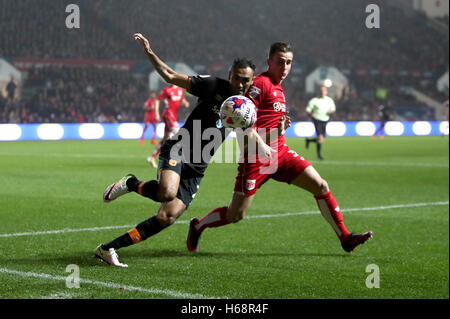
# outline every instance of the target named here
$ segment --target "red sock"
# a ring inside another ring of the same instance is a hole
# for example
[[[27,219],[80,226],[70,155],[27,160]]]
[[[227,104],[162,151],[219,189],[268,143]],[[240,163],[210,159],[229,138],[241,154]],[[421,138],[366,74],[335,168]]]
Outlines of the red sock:
[[[159,144],[157,145],[155,150],[154,151],[152,155],[152,158],[156,158],[160,152],[161,147],[161,143],[157,143]]]
[[[211,227],[217,227],[225,225],[230,223],[226,219],[227,206],[223,206],[225,207],[219,207],[213,210],[201,219],[198,222],[195,226],[196,230],[200,232],[201,232],[205,229]]]
[[[331,193],[331,190],[325,194],[318,196],[314,196],[316,200],[317,204],[322,215],[332,227],[340,239],[342,239],[347,236],[350,232],[346,229],[340,209],[335,199]]]

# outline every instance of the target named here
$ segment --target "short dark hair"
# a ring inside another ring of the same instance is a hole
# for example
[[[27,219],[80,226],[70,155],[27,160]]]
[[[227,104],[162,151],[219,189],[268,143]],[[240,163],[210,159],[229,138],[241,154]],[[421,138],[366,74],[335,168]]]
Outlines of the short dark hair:
[[[254,72],[256,69],[256,67],[254,63],[250,60],[246,58],[237,58],[233,61],[232,68],[233,70],[235,67],[240,68],[245,68],[250,67]]]
[[[288,52],[293,52],[292,46],[289,43],[285,42],[274,42],[270,47],[269,54],[269,58],[271,58],[275,53],[280,51],[283,52],[287,53]]]

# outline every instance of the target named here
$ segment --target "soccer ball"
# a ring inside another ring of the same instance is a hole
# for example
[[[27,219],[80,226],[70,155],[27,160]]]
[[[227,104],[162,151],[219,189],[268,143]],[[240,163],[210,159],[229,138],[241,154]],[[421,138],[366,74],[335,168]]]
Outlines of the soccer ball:
[[[220,118],[222,123],[224,127],[234,129],[239,128],[246,129],[254,125],[256,121],[256,108],[253,102],[248,98],[244,96],[240,95],[235,95],[226,99],[222,104],[220,108]]]

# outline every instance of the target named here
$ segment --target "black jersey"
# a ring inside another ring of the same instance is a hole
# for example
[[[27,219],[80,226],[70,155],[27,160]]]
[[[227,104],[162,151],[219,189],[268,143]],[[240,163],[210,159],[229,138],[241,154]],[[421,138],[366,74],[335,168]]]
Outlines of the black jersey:
[[[180,159],[187,165],[198,173],[203,174],[216,150],[219,148],[226,137],[227,133],[220,120],[219,113],[221,105],[225,99],[232,95],[231,89],[229,81],[214,77],[197,75],[190,78],[190,85],[187,91],[199,99],[196,106],[190,114],[182,128],[170,140],[166,141],[164,147],[170,147],[172,153],[176,152]]]

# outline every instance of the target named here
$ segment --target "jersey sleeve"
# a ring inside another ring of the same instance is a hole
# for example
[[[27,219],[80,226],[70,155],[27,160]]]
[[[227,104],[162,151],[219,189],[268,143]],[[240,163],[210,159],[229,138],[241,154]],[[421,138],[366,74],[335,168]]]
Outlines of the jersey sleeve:
[[[197,75],[189,78],[190,80],[190,84],[187,91],[191,94],[198,97],[201,97],[209,95],[214,91],[216,84],[216,78],[214,78],[208,75]]]
[[[158,100],[162,101],[167,95],[166,88],[164,88],[161,93],[158,97]]]
[[[252,100],[256,107],[257,108],[259,107],[264,98],[265,89],[264,91],[265,86],[264,81],[257,78],[248,91],[246,95],[248,97]]]
[[[310,112],[313,111],[315,100],[315,98],[311,99],[310,99],[306,108],[306,112]]]

